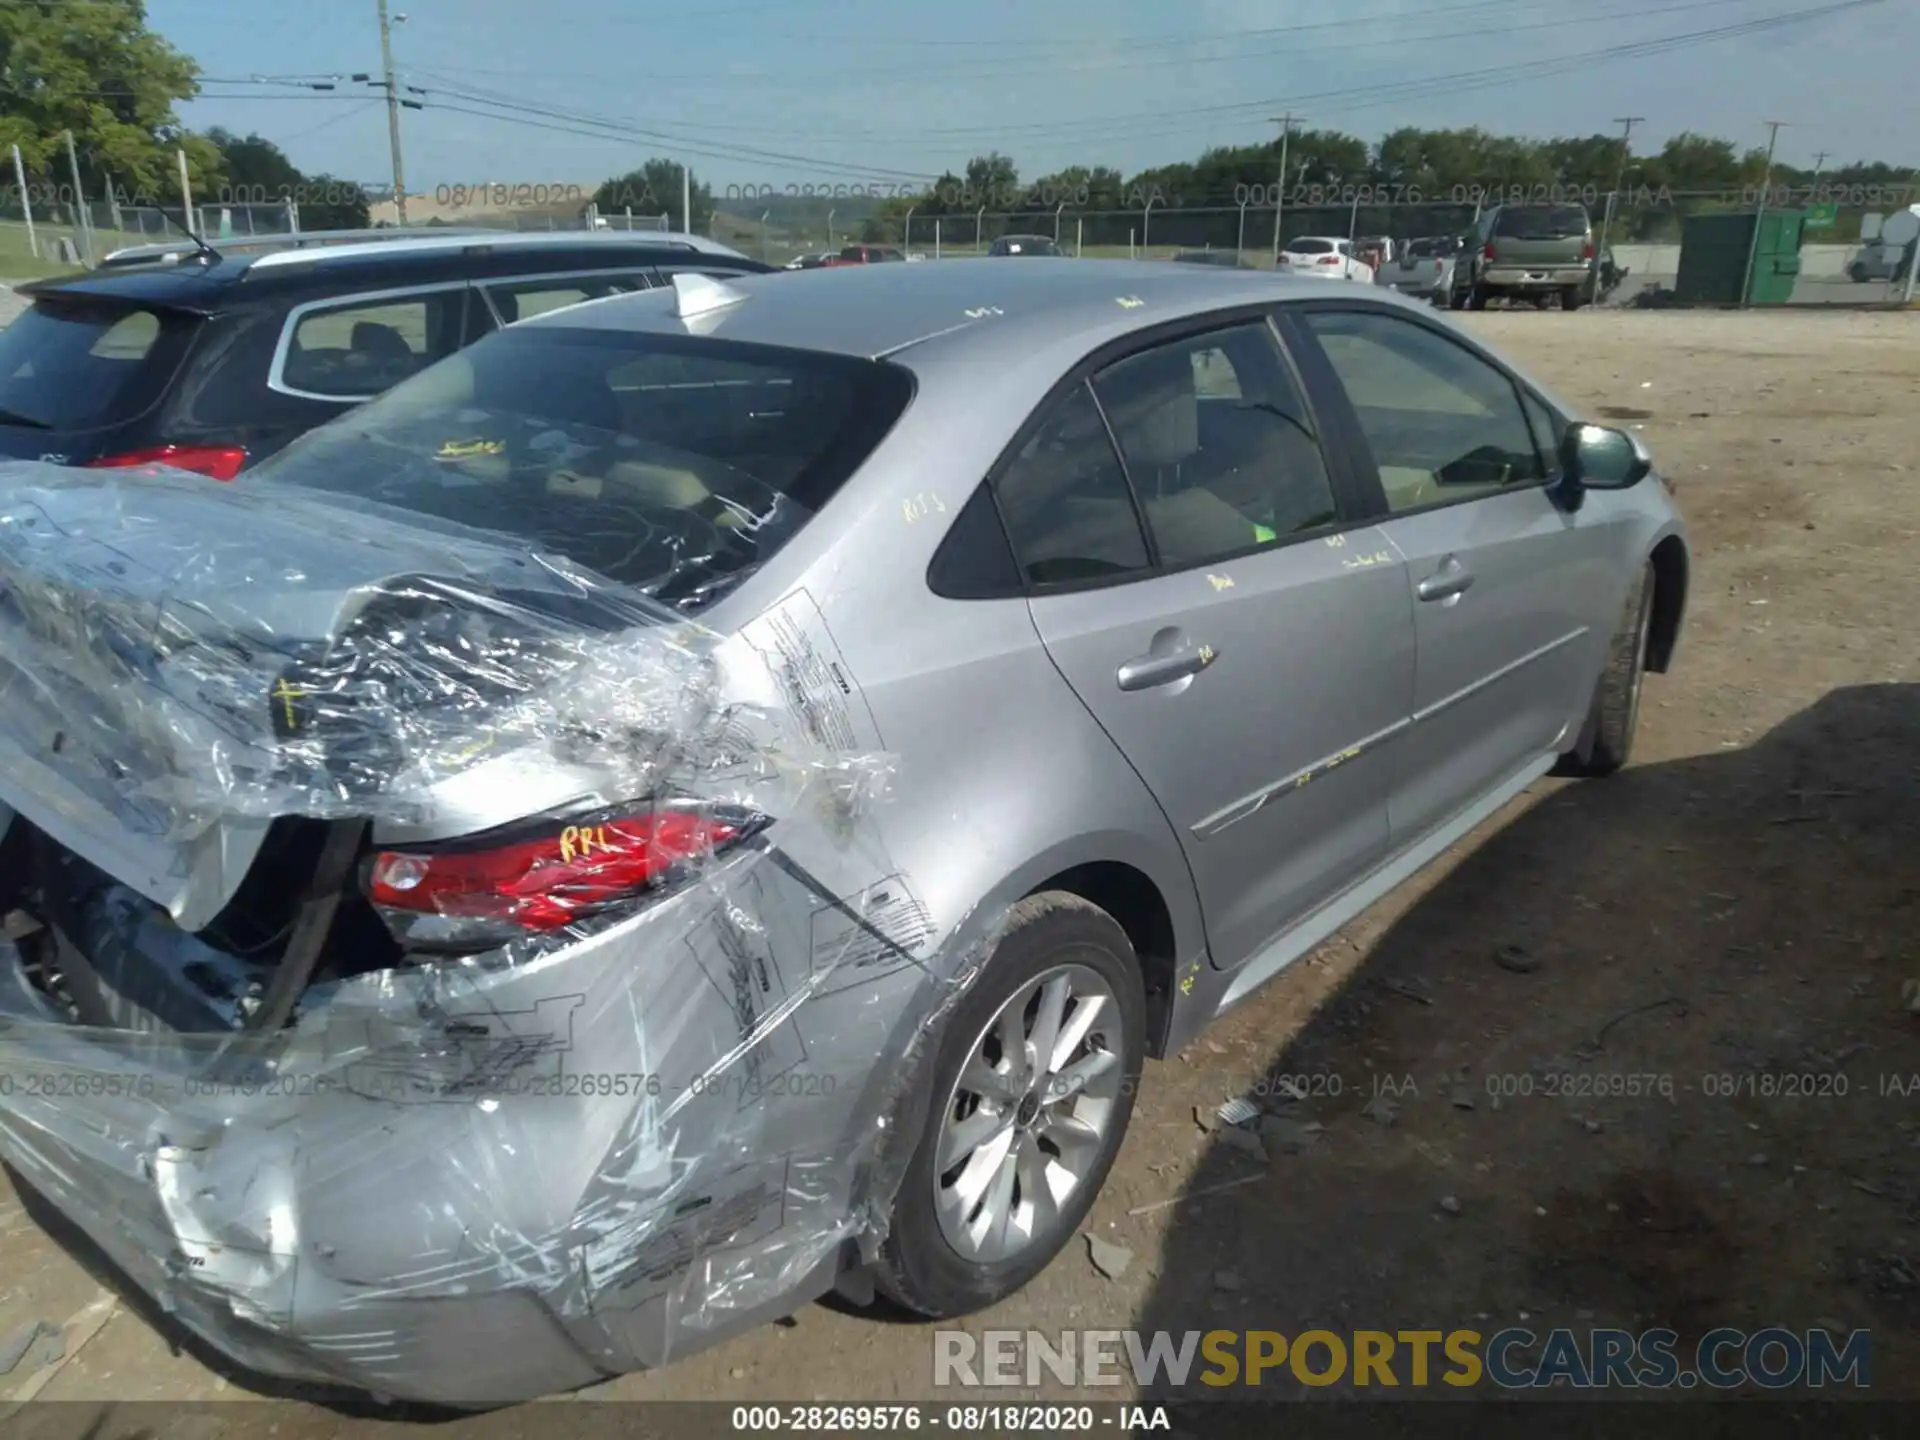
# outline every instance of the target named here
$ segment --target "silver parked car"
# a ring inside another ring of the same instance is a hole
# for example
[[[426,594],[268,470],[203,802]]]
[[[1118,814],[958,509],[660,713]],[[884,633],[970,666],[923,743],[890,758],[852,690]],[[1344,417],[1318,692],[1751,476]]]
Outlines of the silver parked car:
[[[1145,1060],[1171,1053],[1549,771],[1605,776],[1628,760],[1644,675],[1672,661],[1690,573],[1683,523],[1635,438],[1591,423],[1445,317],[1385,292],[1202,266],[1034,260],[713,279],[569,307],[506,328],[307,437],[241,480],[13,465],[0,484],[0,1154],[177,1318],[249,1367],[399,1397],[477,1405],[533,1396],[673,1359],[839,1288],[943,1317],[979,1310],[1031,1280],[1082,1224],[1122,1144]]]

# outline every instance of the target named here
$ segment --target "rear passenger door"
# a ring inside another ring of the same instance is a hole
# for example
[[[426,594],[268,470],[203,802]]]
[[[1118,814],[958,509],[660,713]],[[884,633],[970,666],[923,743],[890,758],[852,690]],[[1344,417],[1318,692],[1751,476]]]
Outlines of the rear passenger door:
[[[1405,573],[1375,529],[1351,523],[1359,505],[1345,470],[1323,451],[1319,431],[1268,319],[1258,314],[1234,322],[1168,335],[1102,364],[1040,411],[994,481],[994,492],[1029,587],[1031,616],[1057,668],[1151,790],[1179,833],[1202,901],[1213,962],[1224,969],[1245,962],[1284,927],[1377,864],[1388,844],[1388,758],[1380,744],[1404,723],[1413,683],[1412,628]]]
[[[1619,595],[1618,546],[1602,506],[1568,513],[1546,491],[1555,467],[1551,413],[1493,361],[1436,323],[1384,310],[1310,301],[1296,310],[1321,359],[1351,405],[1352,452],[1363,458],[1385,533],[1406,563],[1419,657],[1410,731],[1399,745],[1391,812],[1395,847],[1417,840],[1528,766],[1568,745],[1587,709]]]

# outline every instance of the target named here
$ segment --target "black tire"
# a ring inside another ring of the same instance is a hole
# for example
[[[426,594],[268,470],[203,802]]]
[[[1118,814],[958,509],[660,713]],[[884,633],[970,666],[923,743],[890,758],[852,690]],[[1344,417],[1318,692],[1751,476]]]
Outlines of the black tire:
[[[1048,891],[1024,899],[1010,911],[1008,925],[985,968],[948,1019],[931,1079],[933,1102],[893,1203],[892,1222],[873,1269],[876,1287],[897,1304],[928,1318],[948,1318],[976,1312],[1018,1291],[1050,1263],[1074,1237],[1102,1188],[1126,1136],[1145,1052],[1145,996],[1140,964],[1122,928],[1102,909],[1068,892]],[[966,1260],[943,1236],[935,1209],[935,1147],[945,1116],[942,1098],[951,1092],[977,1038],[1008,999],[1038,975],[1068,960],[1097,971],[1117,996],[1125,1048],[1122,1081],[1102,1152],[1062,1209],[1053,1234],[994,1264]]]
[[[1447,307],[1453,311],[1461,311],[1465,309],[1467,304],[1467,293],[1450,285],[1447,294]]]
[[[1466,308],[1475,311],[1482,311],[1486,309],[1489,300],[1493,293],[1484,285],[1476,283],[1469,290],[1466,301]]]
[[[1543,293],[1531,296],[1532,304],[1536,310],[1547,310],[1550,297]]]
[[[1573,311],[1579,309],[1585,301],[1579,286],[1572,286],[1563,288],[1561,292],[1561,300],[1563,311]]]
[[[1614,774],[1627,764],[1636,731],[1646,660],[1655,584],[1651,562],[1643,566],[1630,591],[1578,743],[1557,765],[1554,773],[1589,778],[1600,778]]]

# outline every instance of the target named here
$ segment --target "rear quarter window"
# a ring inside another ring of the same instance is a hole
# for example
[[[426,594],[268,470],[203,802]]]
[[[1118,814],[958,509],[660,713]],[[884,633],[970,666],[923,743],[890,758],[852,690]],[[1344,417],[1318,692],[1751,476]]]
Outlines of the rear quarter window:
[[[1526,239],[1568,239],[1584,236],[1589,228],[1589,218],[1583,206],[1541,206],[1537,207],[1507,207],[1502,209],[1495,223],[1494,234],[1503,238]]]
[[[563,557],[692,614],[719,598],[799,532],[864,462],[909,405],[914,387],[906,371],[885,362],[703,338],[542,324],[501,330],[305,438],[255,471],[257,476],[412,511],[429,520],[488,530]]]
[[[133,419],[149,410],[164,394],[188,348],[198,319],[171,311],[91,298],[42,296],[0,333],[0,422],[59,431],[91,430]]]

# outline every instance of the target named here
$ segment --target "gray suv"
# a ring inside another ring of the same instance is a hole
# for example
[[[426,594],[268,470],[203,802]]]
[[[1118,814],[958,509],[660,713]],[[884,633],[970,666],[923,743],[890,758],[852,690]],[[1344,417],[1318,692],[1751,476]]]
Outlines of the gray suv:
[[[570,306],[502,328],[237,477],[0,466],[0,1154],[174,1317],[248,1367],[402,1398],[481,1405],[578,1387],[707,1346],[836,1288],[942,1318],[981,1310],[1034,1278],[1084,1223],[1124,1138],[1145,1062],[1175,1052],[1550,771],[1604,777],[1628,761],[1645,673],[1671,664],[1690,571],[1682,521],[1635,437],[1596,425],[1446,317],[1382,290],[1195,265],[981,260],[710,278]]]
[[[1482,213],[1454,267],[1450,297],[1451,309],[1481,309],[1493,298],[1526,298],[1542,308],[1557,294],[1564,310],[1577,310],[1589,294],[1595,254],[1591,220],[1585,206],[1577,204],[1501,205]]]

